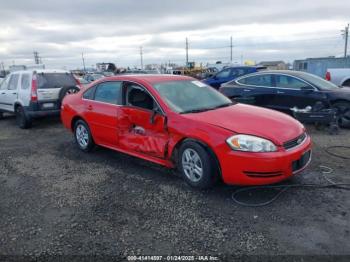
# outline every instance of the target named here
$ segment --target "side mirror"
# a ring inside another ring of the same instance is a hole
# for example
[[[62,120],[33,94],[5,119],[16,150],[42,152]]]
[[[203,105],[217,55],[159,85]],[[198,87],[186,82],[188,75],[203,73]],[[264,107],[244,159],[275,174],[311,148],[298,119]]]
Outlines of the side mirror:
[[[155,122],[155,116],[156,118],[157,114],[161,114],[160,109],[157,107],[155,107],[152,111],[152,113],[150,119],[150,124],[152,124],[152,126]]]

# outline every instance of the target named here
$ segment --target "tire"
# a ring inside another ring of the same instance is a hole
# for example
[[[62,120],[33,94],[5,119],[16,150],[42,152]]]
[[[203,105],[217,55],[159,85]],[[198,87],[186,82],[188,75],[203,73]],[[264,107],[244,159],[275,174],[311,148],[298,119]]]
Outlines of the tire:
[[[27,129],[31,127],[32,125],[32,120],[27,116],[26,115],[22,106],[17,106],[15,110],[16,120],[17,125],[22,129]]]
[[[75,140],[80,150],[84,151],[85,152],[89,152],[94,148],[95,144],[94,142],[89,128],[85,121],[81,120],[79,120],[75,123],[74,128],[74,134]]]
[[[186,141],[180,146],[179,155],[178,167],[184,180],[191,186],[196,188],[205,189],[214,186],[217,180],[218,176],[218,169],[216,164],[213,158],[207,150],[203,146],[196,142],[192,141]]]
[[[338,113],[338,122],[340,127],[346,128],[350,128],[350,102],[342,101],[343,102],[338,102],[333,105],[333,107],[337,109]]]
[[[79,92],[80,89],[78,87],[74,86],[70,86],[68,87],[64,87],[60,90],[59,95],[59,99],[60,103],[61,103],[63,99],[66,95],[73,94]]]

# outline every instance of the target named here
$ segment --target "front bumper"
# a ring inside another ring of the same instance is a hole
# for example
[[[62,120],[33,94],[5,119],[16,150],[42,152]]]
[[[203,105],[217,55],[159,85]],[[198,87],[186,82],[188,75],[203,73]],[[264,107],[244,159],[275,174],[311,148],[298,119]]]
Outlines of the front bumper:
[[[221,153],[218,156],[221,168],[221,172],[223,180],[226,184],[239,185],[263,185],[276,183],[287,179],[301,172],[308,166],[311,161],[312,156],[311,147],[311,140],[308,135],[304,142],[300,145],[290,150],[279,148],[280,151],[267,153],[254,153],[233,151],[229,147],[224,153],[221,149]]]

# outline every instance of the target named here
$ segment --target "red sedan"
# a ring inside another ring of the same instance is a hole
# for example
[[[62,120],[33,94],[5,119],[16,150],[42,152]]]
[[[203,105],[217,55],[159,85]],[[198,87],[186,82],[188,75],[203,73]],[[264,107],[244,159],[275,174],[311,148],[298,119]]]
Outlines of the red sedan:
[[[286,179],[302,171],[311,162],[311,141],[302,124],[285,114],[262,108],[233,102],[214,89],[190,77],[169,75],[142,75],[128,76],[121,76],[104,78],[75,94],[67,96],[62,103],[61,117],[64,125],[73,132],[78,146],[82,151],[90,151],[96,144],[163,165],[170,168],[178,168],[187,182],[192,186],[202,188],[211,187],[220,177],[226,184],[243,185],[257,185],[275,183]]]

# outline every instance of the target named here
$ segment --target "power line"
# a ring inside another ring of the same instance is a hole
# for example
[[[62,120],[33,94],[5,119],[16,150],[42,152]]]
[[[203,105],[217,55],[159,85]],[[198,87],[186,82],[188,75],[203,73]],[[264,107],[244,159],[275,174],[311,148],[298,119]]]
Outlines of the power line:
[[[347,56],[347,50],[348,42],[349,28],[349,24],[344,28],[346,29],[342,30],[343,34],[342,35],[344,36],[345,40],[344,55],[345,59]]]
[[[186,65],[187,67],[189,62],[188,55],[188,49],[189,47],[188,42],[188,38],[186,38]]]
[[[233,58],[233,40],[231,35],[230,42],[230,60],[232,64]]]
[[[82,54],[82,60],[84,71],[85,72],[86,72],[85,61],[83,51]]]
[[[143,50],[141,45],[140,50],[140,58],[141,62],[140,60],[141,64],[141,69],[143,69]]]

